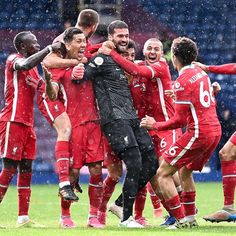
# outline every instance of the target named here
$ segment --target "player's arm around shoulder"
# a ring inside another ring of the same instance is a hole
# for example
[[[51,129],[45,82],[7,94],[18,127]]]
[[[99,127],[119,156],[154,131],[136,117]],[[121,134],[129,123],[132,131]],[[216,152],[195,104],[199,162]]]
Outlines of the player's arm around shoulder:
[[[26,58],[21,58],[21,59],[16,61],[14,65],[14,70],[29,70],[34,67],[42,61],[49,53],[53,52],[57,52],[61,50],[62,45],[59,41],[58,43],[54,43],[56,44],[49,45],[40,51]]]

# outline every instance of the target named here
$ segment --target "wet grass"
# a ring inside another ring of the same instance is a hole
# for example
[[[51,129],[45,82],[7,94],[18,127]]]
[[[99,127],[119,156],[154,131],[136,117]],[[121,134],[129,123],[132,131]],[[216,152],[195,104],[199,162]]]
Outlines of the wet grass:
[[[72,216],[78,227],[74,229],[70,230],[59,229],[58,226],[60,211],[59,204],[59,199],[57,196],[57,186],[53,185],[34,185],[32,188],[32,198],[30,211],[30,215],[32,219],[46,226],[47,227],[42,229],[36,228],[17,229],[15,226],[17,215],[17,192],[15,186],[10,187],[5,198],[0,206],[0,225],[3,225],[7,227],[6,229],[0,229],[0,235],[14,235],[26,236],[30,235],[35,236],[42,235],[46,236],[63,235],[74,235],[78,236],[85,235],[102,236],[106,235],[119,236],[124,235],[131,236],[133,235],[138,236],[155,235],[160,236],[185,235],[189,235],[193,236],[198,235],[215,235],[217,236],[236,235],[236,224],[224,222],[225,223],[214,224],[206,222],[202,219],[203,215],[213,212],[221,208],[223,199],[222,196],[222,189],[220,183],[197,183],[197,200],[198,214],[197,219],[200,227],[196,229],[175,231],[169,231],[158,226],[163,220],[163,218],[157,219],[152,217],[152,209],[150,201],[148,196],[144,214],[153,227],[142,229],[121,229],[117,227],[118,219],[112,214],[108,213],[107,222],[107,227],[104,229],[92,229],[86,227],[88,208],[87,186],[83,185],[83,194],[80,194],[80,202],[72,204]],[[118,185],[116,191],[113,195],[112,199],[114,200],[121,190],[121,185]]]

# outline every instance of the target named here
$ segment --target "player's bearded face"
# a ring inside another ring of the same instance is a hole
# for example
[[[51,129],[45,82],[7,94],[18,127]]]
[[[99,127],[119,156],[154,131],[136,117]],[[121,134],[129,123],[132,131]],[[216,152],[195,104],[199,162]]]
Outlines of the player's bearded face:
[[[113,42],[116,47],[116,49],[119,53],[123,53],[127,51],[127,48],[129,40],[129,30],[125,28],[121,29],[116,29],[115,28],[114,33],[112,36],[111,34],[109,39]]]
[[[143,51],[145,58],[146,61],[150,64],[154,63],[160,60],[161,57],[163,53],[163,47],[161,42],[155,41],[151,41],[147,43],[146,42]]]

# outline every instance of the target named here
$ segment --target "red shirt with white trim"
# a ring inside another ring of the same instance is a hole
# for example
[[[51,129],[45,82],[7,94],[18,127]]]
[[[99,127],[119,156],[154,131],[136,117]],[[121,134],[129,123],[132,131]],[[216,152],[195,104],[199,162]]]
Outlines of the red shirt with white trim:
[[[24,57],[19,54],[11,54],[7,59],[6,63],[5,72],[5,85],[4,89],[5,101],[5,105],[0,114],[0,121],[6,121],[17,122],[22,123],[28,126],[33,126],[33,118],[34,120],[33,111],[33,101],[35,93],[35,89],[27,83],[27,77],[30,77],[37,81],[40,79],[38,72],[36,67],[29,70],[15,70],[15,65],[16,61],[20,60]]]
[[[216,110],[215,99],[210,79],[206,73],[203,70],[193,65],[183,67],[180,71],[179,76],[175,83],[174,88],[176,96],[176,111],[174,116],[169,121],[165,122],[157,122],[153,127],[159,130],[163,130],[176,128],[187,125],[187,131],[194,133],[195,138],[201,135],[221,135],[221,127],[217,115]]]
[[[174,106],[173,99],[165,95],[164,92],[166,90],[172,90],[172,84],[171,77],[168,64],[167,63],[165,59],[160,59],[159,61],[148,67],[149,68],[154,71],[152,78],[148,79],[146,85],[147,93],[146,91],[147,97],[147,106],[147,113],[148,115],[153,117],[158,121],[166,121],[171,117],[173,116],[174,112]]]
[[[87,122],[99,120],[98,111],[97,112],[96,102],[93,89],[92,82],[88,80],[80,84],[74,83],[71,80],[72,68],[52,69],[50,71],[52,74],[52,82],[58,84],[59,88],[59,99],[63,101],[66,108],[66,111],[70,119],[73,128],[74,127],[83,124]]]

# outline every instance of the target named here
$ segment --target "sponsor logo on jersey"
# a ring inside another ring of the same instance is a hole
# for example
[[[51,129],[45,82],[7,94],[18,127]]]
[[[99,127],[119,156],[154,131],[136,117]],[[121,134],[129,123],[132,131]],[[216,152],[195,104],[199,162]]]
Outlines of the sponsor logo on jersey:
[[[174,86],[176,91],[180,91],[184,90],[184,88],[180,86],[182,85],[178,82],[175,82]]]
[[[18,147],[14,147],[12,153],[12,155],[16,155],[16,154]]]

